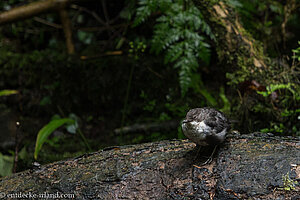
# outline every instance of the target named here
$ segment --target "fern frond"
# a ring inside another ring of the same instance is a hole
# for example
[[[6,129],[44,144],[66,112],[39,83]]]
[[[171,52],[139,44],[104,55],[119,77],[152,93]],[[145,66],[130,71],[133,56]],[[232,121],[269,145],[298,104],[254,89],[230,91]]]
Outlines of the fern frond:
[[[132,26],[135,27],[146,21],[149,16],[150,16],[152,12],[156,11],[158,7],[157,8],[157,4],[156,0],[142,0],[138,2],[139,6],[137,9],[136,16]]]
[[[159,23],[161,24],[157,24],[155,27],[154,35],[152,41],[151,52],[155,52],[156,54],[160,53],[163,49],[165,43],[164,42],[167,37],[169,28],[169,24],[165,23]]]
[[[188,89],[191,85],[191,80],[192,72],[193,72],[197,69],[198,65],[198,61],[192,49],[190,49],[188,45],[186,45],[184,46],[188,49],[185,49],[184,56],[180,57],[177,61],[174,66],[175,68],[179,68],[179,83],[181,88],[181,92],[183,96],[184,96]]]
[[[192,77],[193,73],[197,71],[199,58],[206,63],[208,63],[210,58],[209,44],[205,40],[207,35],[210,39],[215,40],[215,38],[209,26],[203,19],[201,12],[196,7],[192,5],[191,1],[185,2],[189,4],[186,8],[183,7],[184,0],[179,0],[175,2],[171,0],[139,0],[139,6],[134,23],[135,26],[145,21],[153,11],[159,11],[163,14],[156,20],[156,24],[154,27],[154,34],[152,39],[151,52],[158,54],[164,51],[165,52],[164,63],[173,63],[173,67],[178,70],[179,82],[183,97],[191,85]]]
[[[167,51],[165,57],[164,62],[165,64],[176,61],[179,57],[183,56],[184,50],[183,48],[184,44],[183,42],[178,42],[180,43],[177,43],[171,46],[170,47]]]
[[[180,40],[183,36],[182,31],[175,28],[173,28],[169,30],[166,36],[167,36],[164,41],[163,49],[164,47],[165,49],[171,45],[172,44]]]

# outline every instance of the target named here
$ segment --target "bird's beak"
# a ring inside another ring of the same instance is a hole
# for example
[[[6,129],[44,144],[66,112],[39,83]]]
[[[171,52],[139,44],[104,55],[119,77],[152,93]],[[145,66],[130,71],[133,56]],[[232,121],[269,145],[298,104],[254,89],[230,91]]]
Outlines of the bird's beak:
[[[182,124],[190,122],[186,119],[182,121]]]

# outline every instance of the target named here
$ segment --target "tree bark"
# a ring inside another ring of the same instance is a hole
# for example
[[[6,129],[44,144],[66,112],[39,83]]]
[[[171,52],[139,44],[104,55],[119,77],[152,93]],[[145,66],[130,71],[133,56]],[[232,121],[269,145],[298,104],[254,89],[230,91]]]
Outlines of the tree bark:
[[[77,199],[246,199],[250,198],[271,199],[282,198],[287,199],[299,197],[300,186],[296,185],[289,191],[281,189],[288,184],[283,182],[283,176],[287,176],[290,181],[300,180],[300,141],[295,139],[285,139],[260,135],[252,135],[248,136],[230,136],[220,148],[213,162],[208,165],[199,166],[206,159],[202,153],[196,160],[195,144],[186,140],[165,141],[118,147],[107,148],[101,151],[91,154],[42,166],[38,169],[25,171],[0,179],[0,196],[5,197],[17,197],[11,195],[72,195]],[[208,156],[211,149],[205,148]]]
[[[218,57],[221,62],[222,67],[226,67],[226,71],[232,73],[227,73],[227,79],[235,81],[231,84],[236,84],[248,79],[253,79],[262,84],[267,84],[268,78],[268,70],[271,64],[269,58],[264,55],[262,44],[255,40],[242,26],[234,9],[228,5],[223,1],[192,0],[196,6],[202,13],[205,20],[210,26],[216,38],[215,44]]]

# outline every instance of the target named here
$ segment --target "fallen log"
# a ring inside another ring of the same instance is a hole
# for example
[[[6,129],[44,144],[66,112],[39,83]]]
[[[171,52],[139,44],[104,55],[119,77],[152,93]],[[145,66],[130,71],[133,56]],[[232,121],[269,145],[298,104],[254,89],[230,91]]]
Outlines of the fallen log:
[[[290,138],[285,139],[276,137],[248,135],[250,136],[230,136],[220,148],[213,162],[208,165],[200,166],[202,161],[195,159],[195,144],[186,140],[179,140],[165,141],[109,148],[104,149],[98,152],[71,159],[42,166],[38,169],[25,171],[0,179],[0,194],[4,198],[12,198],[18,195],[49,195],[65,195],[64,198],[89,199],[246,199],[250,198],[263,199],[299,199],[300,186],[295,183],[300,180],[300,139]],[[288,182],[283,177],[288,178]],[[289,192],[286,187],[290,187]]]
[[[161,132],[165,131],[176,130],[180,125],[180,121],[178,120],[172,120],[163,122],[158,122],[143,124],[136,124],[115,129],[114,131],[116,135],[119,135],[131,133],[139,133],[150,132],[148,133],[157,132]]]

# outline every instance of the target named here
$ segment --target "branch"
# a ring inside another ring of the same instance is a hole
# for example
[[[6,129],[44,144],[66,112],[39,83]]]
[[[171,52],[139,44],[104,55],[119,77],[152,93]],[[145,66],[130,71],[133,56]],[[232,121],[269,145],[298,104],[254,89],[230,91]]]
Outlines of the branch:
[[[60,13],[61,20],[63,27],[64,32],[66,40],[66,43],[68,54],[74,54],[75,52],[74,43],[73,45],[72,36],[72,31],[71,24],[70,20],[68,16],[68,12],[64,9],[61,9],[59,13]]]
[[[13,22],[20,20],[23,20],[37,15],[48,12],[58,11],[61,9],[65,8],[71,4],[71,3],[82,2],[97,1],[95,0],[39,0],[41,1],[34,2],[18,7],[12,9],[4,12],[0,13],[0,25],[1,25]]]
[[[60,9],[64,8],[68,5],[73,2],[75,2],[75,0],[47,0],[43,1],[39,1],[35,2],[29,4],[14,8],[8,11],[0,13],[0,25],[13,22],[20,20],[26,19],[46,12],[52,11],[56,9]]]

